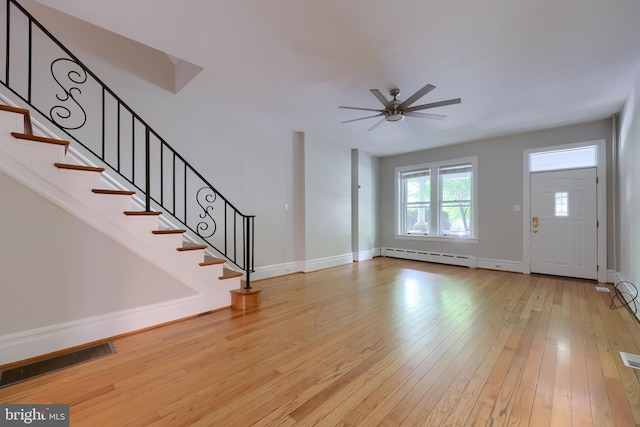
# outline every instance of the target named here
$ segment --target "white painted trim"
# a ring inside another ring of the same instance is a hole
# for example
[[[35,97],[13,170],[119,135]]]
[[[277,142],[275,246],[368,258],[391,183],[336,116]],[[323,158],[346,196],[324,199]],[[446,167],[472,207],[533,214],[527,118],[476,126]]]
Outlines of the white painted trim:
[[[511,272],[522,273],[523,269],[523,263],[519,261],[492,259],[477,258],[477,267],[485,269],[505,271]]]
[[[633,283],[629,280],[620,272],[615,272],[615,278],[614,283],[616,288],[619,288],[625,291],[624,296],[626,301],[631,305],[631,309],[637,311],[636,316],[640,321],[640,300],[632,301],[632,296],[637,294],[640,290],[635,290],[626,282]]]
[[[0,337],[0,365],[11,363],[100,340],[199,314],[219,306],[219,297],[199,295],[177,300],[96,316],[6,335]]]
[[[522,272],[525,274],[531,274],[530,233],[530,229],[529,225],[531,220],[529,154],[533,153],[559,150],[575,148],[590,145],[596,145],[598,148],[598,163],[596,168],[598,180],[597,189],[597,218],[600,224],[597,235],[598,243],[598,264],[600,267],[598,273],[598,282],[604,283],[608,282],[607,259],[607,226],[606,199],[607,195],[606,166],[606,140],[601,140],[589,141],[555,146],[543,147],[533,149],[523,150],[523,207],[522,211],[523,221],[523,264]]]
[[[353,263],[354,260],[352,252],[347,254],[339,255],[311,260],[304,261],[304,268],[302,271],[306,273],[309,272],[343,265]]]
[[[353,260],[358,262],[372,259],[375,257],[380,256],[381,252],[381,248],[373,248],[365,251],[355,252],[353,254]]]
[[[251,280],[260,280],[269,278],[274,277],[286,275],[303,271],[298,268],[298,264],[295,262],[290,262],[288,263],[276,264],[267,266],[257,267],[255,268],[255,272],[251,273]]]

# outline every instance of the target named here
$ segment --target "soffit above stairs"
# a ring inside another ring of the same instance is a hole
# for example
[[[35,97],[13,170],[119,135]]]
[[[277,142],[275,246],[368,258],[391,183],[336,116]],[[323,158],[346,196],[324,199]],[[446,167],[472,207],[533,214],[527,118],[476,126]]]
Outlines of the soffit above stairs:
[[[21,2],[29,5],[29,11],[48,29],[65,44],[68,40],[77,46],[96,56],[172,93],[178,93],[194,78],[204,69],[200,66],[134,40],[123,36],[73,16],[34,2]],[[76,36],[82,34],[81,38]]]

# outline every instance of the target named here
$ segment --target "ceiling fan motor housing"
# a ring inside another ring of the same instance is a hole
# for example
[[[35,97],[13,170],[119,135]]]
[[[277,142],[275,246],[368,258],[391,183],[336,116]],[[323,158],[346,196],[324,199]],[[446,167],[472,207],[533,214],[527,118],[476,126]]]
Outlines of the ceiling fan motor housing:
[[[399,121],[404,119],[404,112],[397,107],[402,103],[396,97],[400,94],[400,90],[396,88],[390,90],[390,94],[393,98],[389,103],[389,107],[385,114],[386,120],[392,122]]]

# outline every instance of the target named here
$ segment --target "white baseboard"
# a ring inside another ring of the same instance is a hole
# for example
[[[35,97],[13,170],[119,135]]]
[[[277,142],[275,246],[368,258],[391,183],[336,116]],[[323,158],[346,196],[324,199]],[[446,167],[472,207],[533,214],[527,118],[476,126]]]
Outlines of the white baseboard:
[[[353,260],[358,262],[372,259],[375,257],[381,256],[381,249],[379,248],[373,248],[366,251],[354,252],[353,255]]]
[[[353,263],[354,260],[352,252],[347,254],[335,256],[304,261],[304,267],[303,272],[309,272],[339,266],[341,265]]]
[[[613,283],[615,284],[616,288],[620,290],[622,295],[630,306],[631,311],[635,313],[636,317],[640,320],[640,300],[632,300],[634,296],[638,294],[638,290],[633,288],[631,284],[632,282],[621,273],[619,272],[615,272],[615,280]]]
[[[252,280],[260,280],[301,272],[305,273],[351,263],[354,261],[352,253],[330,257],[303,261],[297,261],[260,267],[256,267],[254,272],[251,276]]]
[[[219,297],[198,295],[177,300],[92,317],[6,335],[0,337],[0,365],[8,364],[96,341],[107,339],[112,337],[203,313],[219,306]]]
[[[477,261],[477,267],[479,268],[495,270],[523,273],[523,267],[522,262],[509,260],[490,259],[478,258]]]
[[[251,280],[258,280],[290,274],[303,271],[301,267],[298,262],[290,262],[288,263],[276,264],[267,266],[259,267],[255,267],[255,272],[251,274]]]

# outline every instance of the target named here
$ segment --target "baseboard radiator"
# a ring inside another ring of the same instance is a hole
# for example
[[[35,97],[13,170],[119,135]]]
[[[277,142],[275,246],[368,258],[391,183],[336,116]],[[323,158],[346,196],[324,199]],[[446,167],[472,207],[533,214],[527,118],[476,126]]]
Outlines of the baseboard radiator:
[[[382,256],[397,258],[421,261],[460,266],[471,268],[477,268],[477,261],[475,256],[471,256],[451,254],[406,249],[390,248],[382,248]]]

